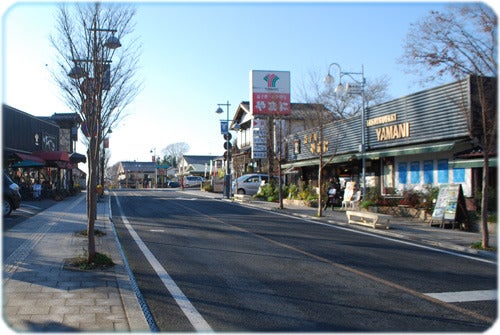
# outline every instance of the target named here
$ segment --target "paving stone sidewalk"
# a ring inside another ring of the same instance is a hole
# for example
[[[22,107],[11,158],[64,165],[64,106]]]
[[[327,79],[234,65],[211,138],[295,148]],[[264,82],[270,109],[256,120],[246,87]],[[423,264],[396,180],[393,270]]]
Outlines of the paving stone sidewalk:
[[[98,214],[95,228],[105,232],[106,236],[96,237],[96,251],[109,255],[116,265],[108,270],[89,271],[68,269],[65,259],[85,255],[87,239],[75,233],[86,229],[86,208],[85,193],[73,197],[68,198],[4,232],[3,239],[4,256],[3,265],[3,320],[6,327],[17,332],[33,332],[110,331],[127,332],[136,331],[149,332],[150,328],[130,283],[109,219],[109,206],[107,196],[98,203]]]

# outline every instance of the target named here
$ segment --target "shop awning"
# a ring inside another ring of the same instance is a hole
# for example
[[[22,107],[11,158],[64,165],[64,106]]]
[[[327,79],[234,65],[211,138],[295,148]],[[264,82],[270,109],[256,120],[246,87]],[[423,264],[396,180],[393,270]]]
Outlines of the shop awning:
[[[323,164],[331,164],[336,163],[347,162],[353,159],[358,159],[362,156],[359,155],[357,156],[351,153],[348,154],[336,155],[332,157],[330,156],[323,157]],[[295,168],[299,167],[319,165],[319,157],[314,159],[305,160],[303,161],[293,162],[282,164],[282,168],[285,169]]]
[[[85,155],[74,152],[69,155],[69,160],[73,163],[86,163],[86,157]]]
[[[382,150],[373,151],[369,151],[365,153],[365,159],[377,159],[381,157],[401,156],[418,154],[440,152],[445,151],[449,151],[453,149],[457,142],[455,141],[448,141],[446,142],[430,143],[399,148],[394,148]]]
[[[452,150],[457,143],[457,141],[448,141],[446,142],[440,142],[423,144],[397,148],[391,148],[382,150],[368,151],[364,154],[366,159],[378,159],[382,157],[400,156],[447,151]],[[361,153],[357,152],[355,153],[342,154],[334,156],[331,161],[329,156],[323,158],[323,162],[329,164],[347,162],[353,160],[358,160],[362,158]],[[293,168],[306,166],[319,165],[319,159],[317,158],[307,160],[287,163],[282,165],[282,168]]]
[[[16,168],[23,167],[41,167],[45,165],[45,161],[41,158],[40,157],[28,154],[18,153],[16,151],[15,155],[21,160],[12,165],[12,167]]]
[[[449,162],[449,166],[452,168],[482,168],[484,164],[483,159],[481,158],[475,158],[473,159],[457,159]],[[492,167],[497,167],[497,157],[493,157],[489,158],[489,166]]]
[[[41,158],[37,156],[28,154],[21,153],[17,153],[16,151],[15,155],[23,161],[30,161],[37,162],[43,164],[46,162]]]
[[[35,155],[41,158],[46,161],[56,161],[69,162],[69,157],[68,152],[64,151],[43,151],[41,152],[34,152],[34,156]]]

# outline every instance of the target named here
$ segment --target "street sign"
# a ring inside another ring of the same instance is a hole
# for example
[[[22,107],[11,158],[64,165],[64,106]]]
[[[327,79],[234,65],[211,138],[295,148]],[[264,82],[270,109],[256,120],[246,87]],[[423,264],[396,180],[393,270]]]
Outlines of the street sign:
[[[253,142],[254,145],[266,145],[267,143],[267,137],[254,137]]]
[[[254,151],[259,152],[266,152],[267,150],[267,146],[265,145],[255,145],[254,143],[253,149]]]
[[[347,83],[346,85],[345,92],[349,94],[362,94],[362,85],[357,83]]]
[[[258,152],[252,151],[252,158],[255,159],[262,159],[267,158],[267,152]]]

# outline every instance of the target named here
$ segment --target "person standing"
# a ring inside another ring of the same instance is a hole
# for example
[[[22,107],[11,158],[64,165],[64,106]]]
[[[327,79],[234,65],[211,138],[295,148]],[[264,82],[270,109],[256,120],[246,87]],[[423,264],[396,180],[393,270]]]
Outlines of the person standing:
[[[328,183],[327,184],[327,195],[328,197],[324,207],[324,210],[331,206],[333,211],[335,205],[338,201],[340,193],[340,185],[336,179],[334,178],[330,178]]]

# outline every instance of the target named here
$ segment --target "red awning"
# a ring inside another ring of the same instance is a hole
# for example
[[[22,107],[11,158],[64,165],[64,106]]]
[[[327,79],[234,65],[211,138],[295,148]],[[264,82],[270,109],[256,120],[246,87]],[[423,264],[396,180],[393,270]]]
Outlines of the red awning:
[[[69,162],[69,157],[68,152],[64,151],[47,151],[43,152],[35,152],[33,153],[46,161],[56,161]]]
[[[45,163],[44,159],[34,155],[26,154],[16,152],[15,155],[19,157],[22,161],[31,161],[43,164],[45,164]]]

